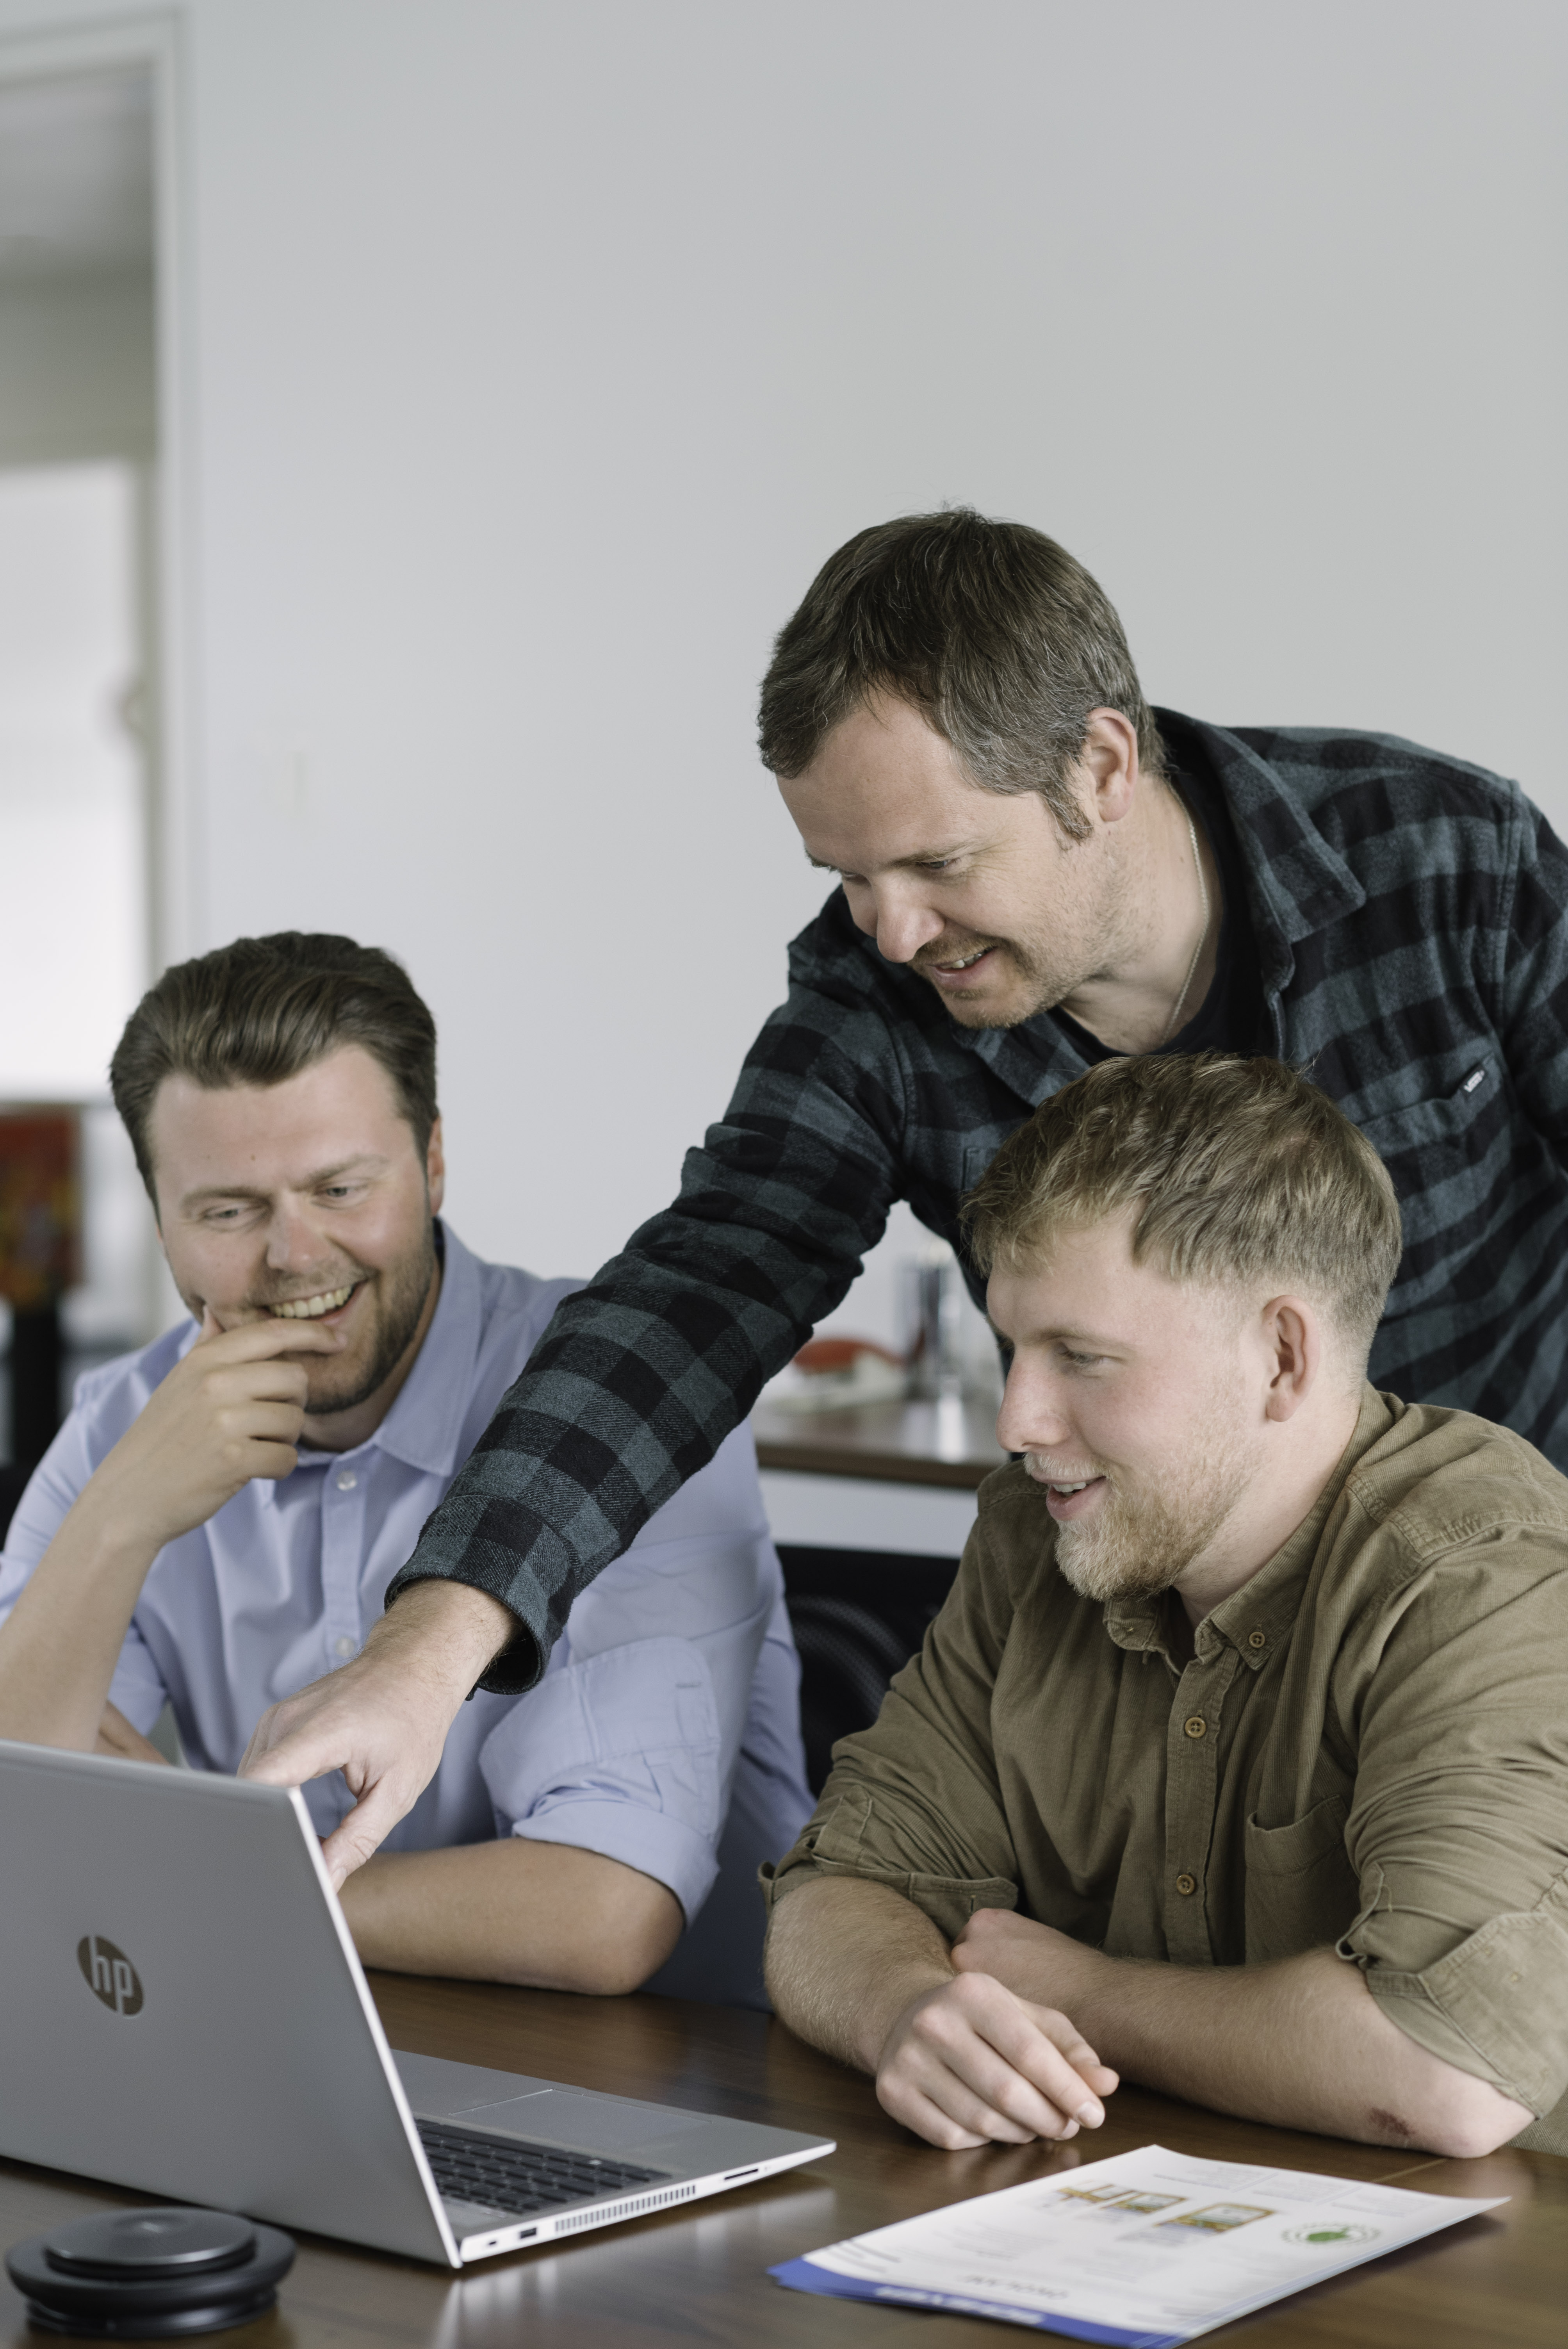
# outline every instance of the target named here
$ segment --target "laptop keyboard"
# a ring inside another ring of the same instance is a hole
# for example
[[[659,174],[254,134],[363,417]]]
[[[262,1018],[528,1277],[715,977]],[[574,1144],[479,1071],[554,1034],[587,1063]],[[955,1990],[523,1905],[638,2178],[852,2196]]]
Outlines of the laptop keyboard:
[[[531,2215],[661,2180],[670,2174],[630,2164],[418,2118],[416,2125],[438,2188],[444,2196],[519,2215]]]

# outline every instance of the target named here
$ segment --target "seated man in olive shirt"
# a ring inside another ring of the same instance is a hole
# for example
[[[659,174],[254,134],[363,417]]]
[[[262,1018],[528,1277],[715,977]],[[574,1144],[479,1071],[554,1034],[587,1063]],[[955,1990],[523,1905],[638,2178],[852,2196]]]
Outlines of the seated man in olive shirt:
[[[1204,1057],[1107,1061],[1055,1096],[1000,1151],[966,1211],[994,1324],[1014,1352],[997,1433],[1023,1459],[989,1478],[953,1594],[869,1731],[842,1741],[814,1817],[773,1874],[767,1978],[778,2012],[803,2038],[873,2074],[885,2109],[942,2147],[1067,2137],[1098,2124],[1120,2075],[1252,2119],[1450,2156],[1480,2155],[1509,2139],[1568,2150],[1568,1482],[1519,1436],[1465,1413],[1403,1403],[1365,1383],[1367,1355],[1400,1252],[1398,1211],[1385,1169],[1357,1130],[1303,1079],[1272,1061]]]

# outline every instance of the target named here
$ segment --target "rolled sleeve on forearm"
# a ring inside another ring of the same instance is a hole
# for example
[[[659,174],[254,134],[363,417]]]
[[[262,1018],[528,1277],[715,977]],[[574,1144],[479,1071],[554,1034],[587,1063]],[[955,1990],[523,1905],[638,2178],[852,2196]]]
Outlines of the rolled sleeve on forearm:
[[[499,1832],[589,1849],[634,1868],[667,1886],[690,1921],[701,1908],[717,1872],[717,1850],[723,1813],[722,1746],[711,1677],[702,1654],[687,1640],[665,1638],[634,1641],[551,1674],[500,1723],[480,1750],[480,1765],[495,1808]]]
[[[1357,1920],[1338,1945],[1340,1954],[1362,1964],[1367,1983],[1385,2013],[1421,2047],[1459,2069],[1487,2081],[1541,2116],[1553,2110],[1568,2092],[1568,2004],[1562,1989],[1568,1977],[1568,1874],[1566,1870],[1532,1910],[1498,1915],[1418,1971],[1399,1970],[1379,1959],[1385,1919],[1376,1908]]]
[[[1337,1945],[1341,1955],[1358,1962],[1384,2013],[1424,2049],[1543,2115],[1568,2090],[1568,1824],[1563,1812],[1563,1722],[1568,1715],[1568,1578],[1561,1572],[1561,1526],[1503,1525],[1486,1544],[1458,1543],[1410,1580],[1377,1647],[1377,1669],[1359,1696],[1360,1765],[1346,1837],[1365,1904]]]
[[[912,1868],[898,1818],[862,1790],[823,1802],[792,1849],[774,1868],[762,1870],[762,1889],[769,1909],[786,1894],[818,1878],[845,1877],[885,1885],[922,1909],[950,1942],[978,1909],[1015,1909],[1019,1892],[1014,1879],[998,1876],[951,1876]]]

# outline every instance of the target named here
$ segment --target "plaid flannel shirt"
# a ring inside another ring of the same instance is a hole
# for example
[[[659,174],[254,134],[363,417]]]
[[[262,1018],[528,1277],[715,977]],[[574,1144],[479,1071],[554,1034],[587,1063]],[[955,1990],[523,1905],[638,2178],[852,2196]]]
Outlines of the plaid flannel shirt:
[[[1460,1406],[1512,1427],[1568,1471],[1568,1341],[1563,1235],[1568,1219],[1568,853],[1516,785],[1391,737],[1310,729],[1224,729],[1161,712],[1181,760],[1202,759],[1229,804],[1245,867],[1271,1050],[1310,1072],[1384,1155],[1401,1200],[1406,1247],[1368,1375],[1408,1401]],[[1086,1063],[1048,1014],[1010,1030],[968,1030],[953,1022],[931,986],[882,958],[836,893],[789,949],[789,992],[748,1053],[727,1115],[686,1157],[679,1196],[560,1309],[387,1595],[429,1576],[459,1578],[503,1600],[523,1630],[483,1683],[505,1691],[532,1684],[576,1597],[750,1410],[762,1385],[841,1300],[898,1198],[962,1253],[957,1206],[1009,1133]]]

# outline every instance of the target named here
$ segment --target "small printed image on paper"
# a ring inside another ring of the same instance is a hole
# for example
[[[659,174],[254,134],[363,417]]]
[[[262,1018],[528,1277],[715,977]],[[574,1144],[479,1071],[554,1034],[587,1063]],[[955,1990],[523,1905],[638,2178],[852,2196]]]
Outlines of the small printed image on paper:
[[[1177,2217],[1160,2222],[1164,2226],[1179,2226],[1212,2233],[1222,2233],[1277,2214],[1270,2208],[1233,2203],[1217,2203],[1182,2213]]]

